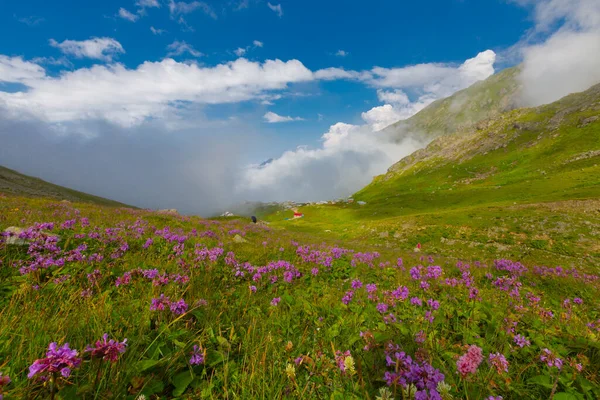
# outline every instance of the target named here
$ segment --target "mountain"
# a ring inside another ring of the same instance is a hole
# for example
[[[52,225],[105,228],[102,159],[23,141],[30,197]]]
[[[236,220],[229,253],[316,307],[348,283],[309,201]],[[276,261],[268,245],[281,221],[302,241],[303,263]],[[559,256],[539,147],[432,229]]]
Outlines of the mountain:
[[[438,136],[428,146],[401,160],[367,186],[353,196],[355,202],[300,207],[306,218],[290,223],[284,220],[290,212],[280,212],[268,217],[274,226],[279,224],[290,229],[325,236],[336,235],[342,238],[402,249],[412,249],[420,242],[427,253],[469,259],[490,257],[515,259],[540,265],[573,265],[594,269],[600,262],[600,113],[600,84],[584,92],[570,95],[554,103],[536,108],[512,109],[509,92],[516,93],[511,83],[502,100],[490,102],[491,116],[477,122],[471,122],[452,134],[450,128],[439,128],[442,121],[429,123],[429,132]],[[482,87],[490,84],[488,80],[462,92],[480,96]],[[433,105],[433,110],[424,110],[431,116],[449,104],[446,100]],[[449,117],[449,126],[460,124],[460,112]],[[422,114],[408,123],[426,121]],[[479,101],[467,100],[466,107],[473,107]],[[505,104],[510,111],[499,112]],[[504,78],[515,72],[508,70]]]
[[[444,135],[467,131],[480,120],[496,116],[518,106],[518,96],[520,89],[520,85],[518,81],[519,67],[514,67],[503,70],[483,81],[478,82],[466,89],[459,91],[451,96],[434,102],[410,118],[398,122],[387,127],[382,131],[394,137],[400,138],[407,134],[417,134],[422,137],[430,139]]]
[[[355,199],[370,202],[384,201],[401,204],[405,207],[442,209],[459,205],[500,201],[547,201],[600,196],[600,170],[598,166],[600,151],[600,84],[585,92],[568,96],[552,104],[530,109],[517,109],[476,123],[471,130],[459,132],[436,139],[425,148],[414,153],[392,166],[385,175],[377,177],[372,183],[355,195]]]
[[[53,184],[34,177],[24,175],[16,171],[0,166],[0,193],[10,194],[19,196],[53,198],[59,200],[66,200],[76,202],[92,203],[100,205],[116,207],[132,207],[127,205],[111,200],[81,192]]]

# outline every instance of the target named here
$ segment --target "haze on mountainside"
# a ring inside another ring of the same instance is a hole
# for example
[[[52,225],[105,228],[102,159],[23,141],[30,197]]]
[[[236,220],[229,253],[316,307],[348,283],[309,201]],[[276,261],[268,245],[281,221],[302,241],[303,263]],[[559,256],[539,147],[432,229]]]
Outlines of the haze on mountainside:
[[[141,207],[176,208],[185,213],[213,214],[243,200],[272,201],[316,201],[355,193],[399,160],[425,146],[436,137],[465,129],[480,119],[513,108],[551,103],[570,93],[583,91],[600,81],[600,3],[592,0],[516,0],[506,7],[523,7],[531,12],[532,25],[513,46],[482,50],[461,63],[448,59],[419,64],[378,66],[357,70],[340,68],[340,59],[331,60],[331,67],[309,69],[301,60],[275,57],[253,61],[249,54],[269,45],[261,40],[235,50],[235,59],[207,65],[190,59],[176,60],[179,56],[200,57],[201,46],[174,39],[164,59],[125,65],[116,60],[129,50],[117,31],[114,38],[93,38],[81,40],[47,38],[49,46],[64,54],[61,58],[0,54],[0,164],[66,186]],[[277,156],[269,149],[271,138],[263,132],[265,124],[282,130],[308,123],[307,116],[291,107],[285,116],[268,110],[287,98],[300,97],[303,85],[343,84],[363,85],[376,94],[381,105],[368,108],[358,116],[332,124],[316,146],[301,146]],[[239,119],[234,111],[224,117],[210,117],[205,110],[216,105],[231,106],[250,103],[263,105],[259,123],[248,123],[245,113]],[[506,72],[510,77],[494,87],[494,73],[518,63],[520,68]],[[349,58],[354,52],[350,49],[334,57]],[[440,100],[476,84],[470,89],[456,94],[445,103]],[[286,11],[274,18],[286,19]],[[88,64],[74,66],[82,58]],[[144,18],[130,22],[142,25]],[[178,12],[170,9],[171,19]]]

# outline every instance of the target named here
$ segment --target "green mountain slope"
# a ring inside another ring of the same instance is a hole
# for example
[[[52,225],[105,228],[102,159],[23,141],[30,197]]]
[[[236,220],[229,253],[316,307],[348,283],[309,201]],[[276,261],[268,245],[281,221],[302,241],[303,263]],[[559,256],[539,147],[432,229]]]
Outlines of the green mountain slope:
[[[296,230],[371,242],[390,247],[411,249],[419,242],[430,252],[464,258],[506,257],[536,263],[579,265],[597,269],[600,257],[600,84],[584,92],[568,96],[555,103],[537,108],[516,109],[479,122],[470,129],[437,138],[426,147],[403,159],[354,196],[355,203],[303,207],[304,219],[290,223],[281,221],[288,214],[281,212],[272,216],[270,220]],[[361,206],[358,201],[367,203]]]
[[[37,178],[25,175],[13,170],[0,166],[0,193],[9,194],[27,197],[40,197],[51,198],[76,202],[83,202],[115,207],[132,207],[122,203],[81,192],[53,184]]]
[[[427,107],[407,120],[400,121],[384,129],[383,131],[401,139],[405,133],[417,134],[430,139],[440,136],[454,133],[458,131],[466,131],[480,120],[496,116],[503,112],[513,109],[518,105],[516,100],[520,87],[517,78],[519,70],[517,66],[502,71],[483,81],[478,82],[466,89],[460,91],[449,97],[435,101]]]
[[[479,123],[476,128],[467,133],[460,133],[435,139],[427,148],[418,151],[391,167],[387,174],[376,178],[374,182],[356,194],[356,198],[364,201],[385,203],[389,206],[395,204],[415,210],[432,208],[439,209],[501,201],[548,201],[594,197],[600,194],[600,170],[598,166],[600,150],[600,84],[583,93],[571,95],[553,104],[533,109],[518,109]]]

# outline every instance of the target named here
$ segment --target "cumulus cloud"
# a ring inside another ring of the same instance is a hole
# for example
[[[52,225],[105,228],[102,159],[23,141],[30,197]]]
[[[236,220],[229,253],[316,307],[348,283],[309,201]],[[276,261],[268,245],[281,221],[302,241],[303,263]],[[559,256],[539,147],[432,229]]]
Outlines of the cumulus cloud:
[[[263,42],[256,40],[255,41],[254,39],[253,44],[255,47],[259,47],[262,48],[264,44],[263,43]]]
[[[119,64],[101,65],[64,72],[59,77],[48,76],[40,66],[22,59],[3,56],[0,60],[1,76],[3,80],[24,83],[28,90],[12,93],[0,92],[0,101],[8,109],[16,113],[33,113],[40,119],[52,123],[60,123],[85,119],[104,119],[123,126],[137,125],[150,118],[159,118],[169,112],[185,108],[190,104],[213,104],[232,103],[256,99],[268,99],[269,92],[285,90],[290,83],[314,80],[313,73],[297,60],[284,61],[278,60],[268,60],[263,63],[251,62],[242,58],[212,67],[201,67],[192,63],[181,63],[169,58],[156,62],[145,62],[133,70]]]
[[[60,43],[53,39],[50,39],[49,44],[53,47],[57,48],[64,54],[73,56],[77,58],[88,58],[106,61],[110,61],[117,55],[125,52],[121,44],[114,39],[106,37],[100,38],[92,38],[84,41],[66,40]]]
[[[283,116],[277,114],[273,112],[267,112],[263,117],[267,123],[278,123],[296,121],[303,121],[304,119],[299,117]]]
[[[259,200],[268,199],[278,201],[292,200],[301,201],[310,201],[335,198],[349,195],[369,183],[375,175],[383,173],[390,165],[424,145],[418,138],[407,135],[399,144],[382,132],[374,133],[368,126],[359,126],[342,123],[336,123],[322,137],[322,147],[315,149],[301,147],[293,151],[288,151],[270,163],[260,168],[252,167],[248,168],[237,186],[237,193],[242,193],[244,198],[251,200]]]
[[[553,102],[570,93],[582,91],[600,82],[600,3],[596,0],[515,0],[525,6],[533,7],[535,24],[534,28],[517,47],[523,58],[523,62],[520,79],[523,86],[522,99],[525,105],[533,106]]]
[[[344,57],[348,55],[349,55],[349,53],[343,50],[338,50],[335,54],[335,55],[340,57]]]
[[[237,55],[235,56],[241,57],[245,54],[247,50],[244,48],[238,48],[233,52]]]
[[[373,68],[370,75],[362,74],[360,78],[371,85],[379,88],[377,94],[380,101],[386,103],[361,114],[363,120],[375,130],[380,130],[400,120],[407,119],[438,99],[446,97],[479,81],[485,79],[493,74],[496,55],[493,51],[487,50],[459,65],[437,63],[433,64],[422,64],[400,68]],[[404,90],[410,90],[416,93],[412,101]],[[383,88],[392,88],[387,90]]]
[[[44,78],[46,74],[44,68],[34,63],[26,61],[21,57],[9,57],[4,55],[0,55],[0,82],[5,82],[22,83],[26,84],[29,82],[34,82]]]
[[[136,22],[139,18],[139,16],[135,14],[132,13],[124,8],[121,7],[118,12],[118,16],[123,19],[127,20],[131,22]]]
[[[175,41],[166,47],[168,51],[167,57],[171,57],[183,55],[183,54],[187,53],[195,57],[201,57],[203,54],[195,49],[191,45],[184,41]]]
[[[283,12],[281,4],[274,5],[269,2],[267,4],[269,8],[277,14],[280,18],[283,16]]]

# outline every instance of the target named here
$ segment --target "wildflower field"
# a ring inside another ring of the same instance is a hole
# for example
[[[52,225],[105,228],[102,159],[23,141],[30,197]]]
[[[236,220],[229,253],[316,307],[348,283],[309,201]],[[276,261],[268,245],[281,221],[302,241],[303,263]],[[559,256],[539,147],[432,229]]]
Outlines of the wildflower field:
[[[505,259],[464,259],[404,251],[327,239],[235,218],[205,219],[130,209],[0,196],[0,271],[0,399],[187,399],[206,398],[241,399],[596,399],[600,398],[600,278],[597,270],[555,265],[523,264]],[[22,227],[6,234],[7,227]]]

